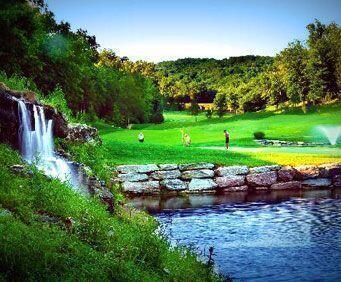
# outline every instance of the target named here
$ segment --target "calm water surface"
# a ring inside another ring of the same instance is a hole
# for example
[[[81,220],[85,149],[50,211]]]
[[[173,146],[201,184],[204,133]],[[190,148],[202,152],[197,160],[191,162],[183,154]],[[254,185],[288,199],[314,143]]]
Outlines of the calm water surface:
[[[159,198],[135,198],[131,201],[136,207],[145,208],[155,215],[162,224],[162,228],[171,242],[188,246],[198,253],[202,259],[207,259],[209,246],[214,246],[214,259],[217,271],[222,274],[229,275],[236,281],[341,281],[341,191],[337,191],[276,192],[261,194],[236,193],[224,195],[194,195],[187,197]]]

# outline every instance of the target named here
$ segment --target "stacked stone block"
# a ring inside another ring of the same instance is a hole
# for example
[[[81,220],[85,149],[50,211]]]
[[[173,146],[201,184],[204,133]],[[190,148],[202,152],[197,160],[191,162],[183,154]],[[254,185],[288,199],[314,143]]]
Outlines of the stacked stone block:
[[[122,165],[117,167],[118,174],[116,179],[122,186],[123,191],[128,193],[145,194],[155,194],[163,192],[185,192],[189,193],[208,192],[226,192],[257,191],[299,189],[334,188],[341,187],[341,164],[329,164],[317,166],[308,165],[295,167],[274,165],[262,166],[249,168],[248,166],[218,166],[211,163],[197,163],[195,164],[164,164],[158,165],[154,164],[140,165]]]

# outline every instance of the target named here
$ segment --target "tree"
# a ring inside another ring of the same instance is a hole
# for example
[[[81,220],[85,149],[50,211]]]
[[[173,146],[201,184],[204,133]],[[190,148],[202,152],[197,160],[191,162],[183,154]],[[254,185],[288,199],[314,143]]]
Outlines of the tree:
[[[227,108],[226,97],[224,93],[220,92],[218,92],[214,100],[214,104],[217,110],[217,114],[220,118],[224,116],[227,110]]]
[[[304,104],[307,102],[307,96],[309,89],[309,81],[306,73],[306,69],[308,58],[308,50],[304,47],[300,41],[296,41],[290,44],[287,48],[282,51],[276,59],[279,61],[278,64],[282,65],[283,79],[285,80],[286,88],[286,92],[290,101],[294,104],[301,102]]]
[[[324,96],[328,95],[335,98],[339,91],[338,81],[337,77],[341,74],[338,74],[338,64],[341,60],[340,56],[341,38],[341,29],[334,23],[327,25],[322,24],[319,20],[315,20],[315,22],[308,25],[307,28],[309,32],[308,42],[309,50],[309,76],[311,80],[311,89],[309,96],[313,101],[317,101]]]
[[[237,89],[236,87],[237,94],[240,98],[239,101],[239,105],[240,109],[244,112],[249,112],[261,110],[265,108],[268,101],[268,97],[263,93],[264,89],[261,82],[261,78],[258,76],[256,77],[251,79],[246,83],[241,84]]]
[[[286,92],[285,84],[283,80],[283,78],[280,74],[276,69],[274,69],[267,74],[268,78],[268,83],[266,87],[267,94],[269,97],[269,103],[276,106],[277,109],[279,105],[280,104],[286,102],[288,99]]]
[[[307,100],[315,104],[319,101],[324,97],[325,97],[328,92],[326,92],[327,87],[327,83],[324,79],[326,71],[326,69],[324,68],[322,63],[317,56],[311,55],[310,56],[310,57],[307,63],[306,69],[306,73],[309,80],[309,90],[307,96]],[[311,51],[310,51],[310,55],[313,52]]]

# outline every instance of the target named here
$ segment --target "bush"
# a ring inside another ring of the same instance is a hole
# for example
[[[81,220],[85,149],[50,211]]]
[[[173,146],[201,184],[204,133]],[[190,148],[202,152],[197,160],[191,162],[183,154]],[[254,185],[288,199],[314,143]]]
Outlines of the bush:
[[[254,138],[258,140],[260,139],[264,139],[265,137],[265,133],[263,132],[254,132]]]
[[[68,106],[67,102],[65,98],[65,95],[61,88],[58,85],[56,88],[45,97],[42,100],[44,104],[47,104],[53,107],[59,111],[60,112],[66,115],[69,121],[72,120],[72,112],[70,108]]]
[[[162,123],[164,121],[164,117],[162,113],[163,112],[157,112],[153,114],[150,121],[153,123],[158,124]]]
[[[152,102],[153,106],[152,115],[151,114],[150,122],[157,124],[162,123],[164,121],[163,110],[163,106],[160,100],[156,99]]]
[[[210,119],[212,117],[213,113],[211,109],[209,109],[205,111],[205,114],[208,119]]]

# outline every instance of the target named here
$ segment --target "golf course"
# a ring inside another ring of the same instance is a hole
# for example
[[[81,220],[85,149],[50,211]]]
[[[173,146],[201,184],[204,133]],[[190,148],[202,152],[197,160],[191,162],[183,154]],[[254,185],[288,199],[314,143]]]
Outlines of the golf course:
[[[341,281],[341,1],[331,0],[272,1],[266,0],[239,1],[179,0],[113,1],[9,0],[0,3],[0,282],[15,281],[224,282]]]
[[[288,147],[262,146],[255,142],[253,133],[259,131],[264,132],[265,138],[272,139],[290,141],[318,142],[327,143],[328,139],[316,128],[321,125],[338,125],[341,112],[341,105],[331,104],[318,107],[307,113],[303,113],[300,108],[261,111],[256,113],[236,114],[229,114],[221,118],[216,117],[208,118],[202,113],[197,116],[190,115],[187,111],[177,112],[165,112],[165,122],[161,124],[133,124],[130,129],[117,128],[103,123],[93,124],[100,130],[100,135],[103,140],[103,149],[107,151],[106,157],[109,165],[124,164],[172,163],[210,162],[229,165],[236,164],[243,164],[251,166],[274,163],[284,165],[318,164],[338,161],[341,157],[341,150],[339,145],[314,147]],[[181,141],[181,128],[191,136],[191,146],[185,148]],[[229,130],[231,138],[229,151],[225,149],[223,129]],[[137,135],[142,131],[146,140],[142,143],[138,143]]]

